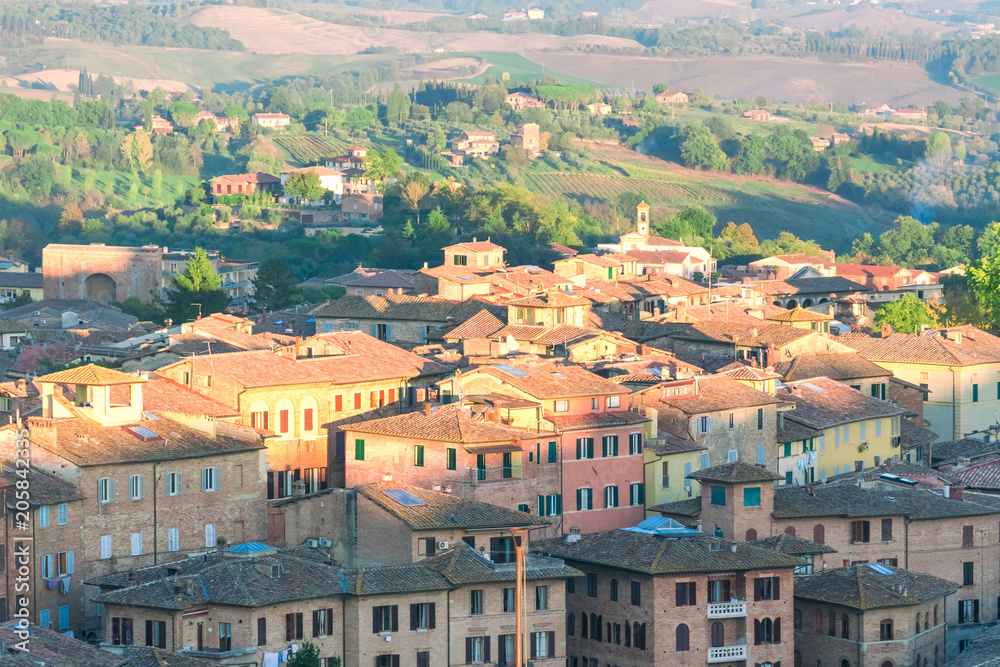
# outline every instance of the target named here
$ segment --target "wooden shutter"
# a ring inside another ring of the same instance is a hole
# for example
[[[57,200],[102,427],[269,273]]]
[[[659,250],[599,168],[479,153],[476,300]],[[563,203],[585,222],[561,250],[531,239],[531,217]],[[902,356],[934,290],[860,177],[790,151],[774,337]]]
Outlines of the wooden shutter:
[[[266,639],[266,617],[261,617],[257,619],[257,631],[258,637],[257,646],[265,646],[267,642]]]
[[[343,395],[339,394],[335,396],[335,412],[339,412],[343,411]]]
[[[428,608],[428,621],[429,629],[436,629],[436,615],[435,602],[430,602]]]
[[[980,602],[978,598],[973,601],[973,622],[978,623],[980,618],[979,612],[980,610]]]
[[[974,542],[973,530],[973,526],[969,525],[967,526],[963,526],[963,547],[973,546]]]
[[[466,664],[472,664],[472,637],[466,637]]]
[[[419,604],[410,604],[410,630],[413,631],[417,630],[418,625]]]
[[[761,579],[754,579],[754,601],[761,601]]]
[[[153,620],[146,620],[145,622],[146,642],[146,646],[153,646]]]
[[[317,637],[321,634],[319,612],[317,609],[312,612],[312,636]]]
[[[761,644],[762,633],[761,622],[759,619],[754,619],[754,644],[757,645]]]
[[[391,629],[393,633],[398,631],[398,605],[391,605]]]
[[[853,520],[850,524],[850,543],[857,543],[857,522]]]
[[[293,639],[294,623],[293,614],[288,613],[290,614],[286,614],[286,641],[289,641]]]
[[[377,634],[380,630],[379,625],[379,607],[373,607],[372,612],[372,632]]]
[[[392,667],[400,667],[400,656],[397,654],[393,654],[391,657]]]
[[[537,640],[538,638],[537,633],[531,633],[530,640],[530,658],[535,660],[538,656],[537,648]]]
[[[333,621],[332,608],[326,608],[326,634],[331,637],[333,633]]]
[[[489,664],[490,660],[490,637],[486,635],[483,639],[484,643],[484,662]],[[978,600],[977,602],[977,610],[978,608]]]
[[[555,631],[548,631],[547,636],[547,657],[551,658],[555,657]]]
[[[773,622],[773,643],[780,643],[781,639],[780,640],[781,618],[776,618]]]
[[[301,612],[295,614],[296,628],[296,639],[303,639],[303,615]]]
[[[780,600],[780,577],[774,576],[776,577],[772,577],[772,595],[771,599],[776,600]]]
[[[303,429],[306,431],[313,431],[313,408],[309,408],[304,410],[303,417]]]

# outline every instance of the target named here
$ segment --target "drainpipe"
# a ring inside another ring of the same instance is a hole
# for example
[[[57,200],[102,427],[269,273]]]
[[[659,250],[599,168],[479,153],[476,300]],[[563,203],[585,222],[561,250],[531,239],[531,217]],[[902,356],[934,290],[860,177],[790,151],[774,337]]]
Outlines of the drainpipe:
[[[153,504],[153,529],[154,565],[158,564],[158,535],[157,512],[157,463],[153,462],[153,469],[152,478],[153,482],[152,486]]]

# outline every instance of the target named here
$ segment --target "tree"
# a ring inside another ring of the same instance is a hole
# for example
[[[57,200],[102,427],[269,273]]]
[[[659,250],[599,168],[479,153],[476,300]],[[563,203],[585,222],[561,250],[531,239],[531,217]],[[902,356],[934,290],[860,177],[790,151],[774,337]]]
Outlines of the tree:
[[[904,333],[915,333],[919,331],[922,325],[936,326],[937,322],[927,305],[915,296],[911,294],[905,294],[901,300],[888,302],[877,310],[872,323],[877,330],[884,324],[890,324],[894,330]]]
[[[757,134],[750,134],[742,144],[740,152],[737,158],[734,171],[738,174],[760,174],[764,172],[764,160],[766,156],[766,142],[763,137]]]
[[[129,169],[134,171],[143,170],[151,164],[153,156],[153,149],[149,134],[141,131],[137,131],[124,137],[120,147],[120,151]]]
[[[76,203],[72,202],[63,207],[58,227],[61,232],[72,235],[78,233],[81,229],[84,218],[82,211]]]
[[[284,193],[304,200],[313,201],[321,201],[328,191],[321,185],[319,175],[314,172],[295,172],[289,176],[284,187]]]
[[[427,196],[430,190],[430,184],[428,178],[423,174],[418,172],[411,175],[401,187],[401,196],[408,206],[415,211],[417,224],[418,228],[420,224],[420,203],[423,198]]]
[[[198,114],[196,107],[189,101],[182,99],[173,103],[169,109],[171,120],[176,124],[185,128],[189,128],[195,125]]]
[[[689,239],[694,236],[711,239],[713,228],[717,219],[700,206],[692,206],[681,211],[667,219],[662,225],[657,226],[656,230],[659,235],[672,239]]]
[[[988,326],[994,331],[1000,330],[1000,246],[995,246],[989,255],[985,255],[977,262],[966,268],[966,282]],[[1000,224],[992,222],[988,229],[995,235],[1000,233]]]
[[[369,108],[358,106],[352,108],[348,113],[345,120],[346,125],[353,130],[360,132],[370,127],[376,123],[377,119],[377,114]]]
[[[254,294],[250,308],[252,312],[274,311],[305,302],[296,286],[297,280],[292,272],[281,258],[274,258],[264,263],[253,280]]]
[[[286,667],[319,667],[320,662],[318,646],[307,640],[303,642],[298,651],[293,654]],[[327,667],[341,667],[341,661],[339,657],[327,658]]]
[[[374,150],[369,152],[366,157],[364,176],[367,179],[379,181],[396,177],[403,165],[403,159],[391,148],[386,148],[380,151]]]
[[[681,154],[686,167],[714,171],[723,171],[727,165],[726,155],[719,147],[714,136],[706,126],[699,122],[693,122],[682,128],[680,135],[682,139],[681,148]]]
[[[168,293],[167,312],[176,324],[193,320],[200,314],[207,315],[224,311],[229,304],[231,299],[227,292],[221,289],[221,278],[213,268],[205,250],[199,246],[192,257],[187,260],[184,272],[175,276],[173,280],[174,286]]]

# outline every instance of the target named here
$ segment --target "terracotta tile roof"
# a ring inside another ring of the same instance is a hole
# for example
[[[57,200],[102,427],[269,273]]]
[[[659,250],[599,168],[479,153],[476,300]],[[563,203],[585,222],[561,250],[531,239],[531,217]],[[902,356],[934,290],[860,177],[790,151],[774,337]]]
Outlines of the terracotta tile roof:
[[[932,458],[934,465],[951,462],[956,462],[961,458],[968,458],[973,460],[985,457],[1000,457],[1000,442],[987,443],[979,440],[969,439],[958,440],[935,443],[932,449]]]
[[[901,362],[967,366],[1000,362],[1000,338],[969,325],[926,331],[923,335],[915,334],[892,333],[889,337],[879,338],[863,335],[846,335],[838,337],[837,341],[857,350],[861,356],[871,361]],[[961,342],[947,338],[957,334],[961,336]]]
[[[36,467],[31,470],[31,490],[29,502],[32,506],[54,505],[81,500],[86,497],[74,486]],[[11,461],[4,461],[0,470],[0,488],[9,489],[14,489],[20,477],[16,473],[15,463]],[[7,506],[12,509],[16,506],[16,495],[12,492],[7,495]]]
[[[199,659],[183,653],[172,653],[165,650],[147,646],[131,646],[117,647],[122,650],[122,657],[126,660],[117,667],[208,667],[216,663]]]
[[[456,249],[462,249],[477,252],[487,252],[498,249],[506,251],[506,249],[489,241],[484,242],[472,241],[470,242],[464,242],[445,247],[443,250]],[[470,133],[470,136],[477,135],[488,135],[492,138],[493,134],[488,132]]]
[[[272,184],[280,182],[280,178],[263,172],[258,172],[254,174],[244,173],[246,174],[231,174],[218,176],[212,179],[213,182],[220,181],[229,181],[235,183],[268,184]]]
[[[851,518],[902,516],[912,520],[923,520],[1000,514],[1000,498],[983,494],[966,493],[964,499],[945,498],[929,489],[907,487],[889,482],[876,482],[870,488],[862,488],[849,481],[843,483],[830,483],[813,487],[814,496],[804,487],[778,487],[775,491],[773,517],[780,519],[833,516]]]
[[[685,310],[686,321],[716,321],[737,323],[760,327],[764,324],[764,317],[785,313],[786,309],[769,304],[753,307],[741,306],[728,300],[725,302],[702,306],[688,307]]]
[[[445,323],[449,321],[462,322],[481,310],[490,308],[489,304],[474,299],[462,302],[400,294],[393,292],[381,297],[373,296],[345,296],[318,308],[314,313],[315,317],[324,318],[371,319],[384,320],[404,320]]]
[[[458,267],[442,265],[441,266],[425,268],[420,269],[419,273],[431,276],[440,280],[444,280],[460,284],[491,284],[493,281],[493,274],[489,273],[477,272],[467,267]]]
[[[32,624],[28,629],[29,635],[28,640],[30,651],[19,651],[12,648],[26,639],[19,634],[20,630],[16,620],[0,624],[0,641],[7,646],[2,658],[4,667],[132,667],[120,657],[80,640],[66,636],[61,633]]]
[[[685,323],[667,322],[657,322],[637,320],[629,320],[619,329],[626,338],[640,342],[645,342],[660,338],[669,337],[676,333],[685,331],[689,329],[690,325]]]
[[[799,306],[797,306],[791,310],[787,310],[782,313],[773,314],[766,316],[766,321],[781,322],[823,322],[832,320],[830,316],[821,314],[813,311],[804,309]]]
[[[649,507],[649,511],[678,516],[693,517],[701,516],[701,500],[700,496],[684,500],[660,504]]]
[[[634,249],[626,252],[626,255],[644,265],[653,265],[684,264],[692,259],[691,252],[680,250],[638,250]]]
[[[790,326],[774,325],[764,323],[756,326],[727,322],[703,321],[685,325],[669,334],[673,338],[698,342],[723,343],[730,345],[735,343],[747,347],[781,347],[811,335],[819,335],[815,331]]]
[[[971,489],[986,489],[994,491],[1000,490],[1000,460],[992,460],[979,464],[970,466],[960,470],[952,470],[949,474],[953,476],[965,484],[965,486]]]
[[[578,254],[578,251],[563,245],[554,242],[550,244],[551,249],[560,254],[567,256],[574,256]]]
[[[546,419],[554,424],[559,432],[565,432],[578,430],[608,428],[636,425],[646,423],[649,419],[628,410],[616,410],[618,411],[601,412],[578,415],[559,416],[555,415],[547,415]]]
[[[551,292],[509,301],[505,302],[507,306],[543,307],[550,308],[575,306],[589,305],[589,300],[579,296],[563,292]]]
[[[486,503],[460,498],[454,495],[398,483],[372,483],[355,487],[356,491],[401,520],[414,530],[449,529],[489,529],[528,526],[550,526],[548,519]],[[403,505],[389,497],[384,491],[401,488],[421,501],[421,505]]]
[[[609,256],[590,254],[583,254],[581,255],[577,255],[574,259],[582,261],[586,263],[605,268],[620,267],[622,262]]]
[[[541,345],[548,345],[552,346],[573,343],[578,343],[600,336],[611,337],[609,333],[596,328],[584,327],[579,327],[567,324],[561,324],[554,327],[546,329],[542,334],[534,339],[534,342]]]
[[[59,383],[98,386],[104,386],[145,383],[145,379],[134,374],[125,373],[115,370],[90,364],[49,374],[39,377],[36,381],[42,383]]]
[[[737,361],[717,369],[717,374],[723,374],[735,380],[748,381],[763,381],[781,378],[778,374],[771,371],[750,365],[742,360]]]
[[[541,360],[519,361],[507,360],[503,363],[496,365],[482,365],[474,367],[466,375],[473,373],[485,373],[537,399],[548,399],[587,396],[620,395],[625,391],[618,385],[578,366],[557,361]],[[513,374],[507,369],[514,369]]]
[[[389,567],[380,567],[361,569],[352,574],[354,579],[348,578],[349,593],[356,596],[433,591],[444,591],[453,588],[452,584],[437,572],[421,564],[407,566]]]
[[[515,581],[516,569],[509,564],[497,564],[485,558],[464,542],[460,541],[449,550],[420,562],[421,566],[438,572],[455,586],[476,583]],[[583,573],[569,566],[561,559],[542,556],[528,553],[525,560],[525,576],[526,580],[561,579],[577,576],[583,576]]]
[[[532,542],[532,550],[539,549],[545,554],[565,559],[570,562],[589,563],[639,572],[651,575],[793,568],[802,564],[800,559],[758,547],[703,535],[686,535],[682,537],[667,537],[624,530],[611,530],[584,534],[578,542],[568,543],[563,537]],[[711,550],[714,543],[717,550]]]
[[[796,580],[794,593],[796,598],[811,600],[862,610],[912,606],[943,598],[959,589],[958,584],[929,575],[886,565],[882,567],[892,574],[882,574],[866,564],[826,570]]]
[[[838,276],[845,276],[850,275],[859,276],[882,277],[890,278],[905,274],[911,274],[912,270],[897,266],[864,265],[856,264],[836,263],[835,265]]]
[[[448,341],[471,339],[486,339],[491,338],[504,327],[503,322],[487,310],[482,310],[471,317],[444,335],[444,339]]]
[[[1000,667],[1000,626],[995,625],[974,638],[958,656],[948,661],[949,667]]]
[[[197,392],[166,377],[151,374],[143,389],[143,408],[147,411],[185,414],[190,415],[207,416],[215,418],[236,417],[241,414],[238,410]],[[117,401],[119,393],[117,386],[112,392],[112,402]],[[121,387],[120,398],[126,399],[125,387]]]
[[[255,323],[253,330],[254,334],[267,333],[297,336],[304,338],[313,337],[316,333],[315,318],[307,308],[297,312],[291,310],[268,312],[260,323]]]
[[[866,291],[871,291],[866,287],[844,277],[815,277],[784,280],[764,281],[760,283],[763,293],[772,296],[789,296],[799,294],[812,294],[823,295],[852,293]]]
[[[801,253],[792,253],[788,254],[780,254],[749,262],[748,266],[768,266],[773,264],[777,261],[789,264],[800,264],[804,263],[813,264],[831,265],[833,263],[831,258],[823,257]]]
[[[817,438],[823,436],[823,431],[793,421],[785,418],[783,427],[777,429],[776,441],[782,443],[797,442],[811,438]]]
[[[840,381],[855,379],[891,376],[891,372],[866,359],[855,352],[839,352],[835,353],[806,353],[800,354],[790,360],[781,361],[775,364],[775,370],[787,381],[796,381],[821,376]]]
[[[821,429],[868,419],[914,415],[910,411],[865,394],[837,381],[820,377],[788,383],[777,391],[778,399],[795,403],[795,410],[785,414],[785,421],[791,420],[812,428]]]
[[[472,416],[469,409],[458,403],[437,407],[428,415],[423,411],[416,411],[395,416],[358,422],[341,426],[340,430],[355,433],[370,433],[404,438],[466,444],[479,443],[514,442],[530,436],[529,432],[486,421]]]
[[[47,372],[52,365],[60,365],[74,362],[83,358],[83,352],[63,343],[55,342],[49,344],[39,345],[30,345],[22,349],[7,372],[19,375],[25,375],[29,373],[33,375],[41,375]]]
[[[737,461],[692,472],[687,477],[708,482],[737,483],[747,483],[776,481],[783,478],[761,466]]]
[[[781,400],[746,385],[725,375],[710,375],[697,378],[698,392],[664,397],[655,387],[644,395],[655,402],[661,402],[678,409],[687,414],[701,414],[726,410],[780,404]]]
[[[901,421],[900,444],[903,449],[932,444],[939,436],[931,430],[919,426],[909,419],[903,419]]]
[[[679,453],[708,450],[706,446],[701,445],[694,441],[671,433],[666,431],[660,431],[656,438],[648,439],[645,444],[645,448],[659,455],[669,455]]]
[[[259,435],[252,439],[249,433],[232,429],[224,433],[221,427],[215,438],[179,422],[164,417],[143,420],[137,424],[103,426],[85,417],[57,419],[29,418],[27,424],[36,447],[43,447],[81,467],[207,457],[263,449],[264,445]],[[127,429],[139,426],[148,429],[159,437],[146,443]],[[51,427],[55,431],[51,439],[48,431]]]
[[[786,533],[781,534],[751,541],[747,544],[769,549],[790,555],[809,555],[834,553],[838,551],[829,546],[798,537],[793,536]]]
[[[397,288],[411,289],[415,286],[412,276],[393,270],[384,270],[373,275],[363,276],[358,276],[350,280],[339,283],[349,287]]]

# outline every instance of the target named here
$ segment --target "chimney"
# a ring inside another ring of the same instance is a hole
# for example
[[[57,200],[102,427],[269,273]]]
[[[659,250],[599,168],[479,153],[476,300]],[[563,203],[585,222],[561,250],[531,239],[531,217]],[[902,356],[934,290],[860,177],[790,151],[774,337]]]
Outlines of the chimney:
[[[570,528],[570,532],[566,535],[566,539],[567,543],[575,543],[580,541],[581,537],[581,529],[579,525],[577,525]]]
[[[425,416],[429,417],[431,414],[431,404],[427,401],[424,406],[425,412]]]
[[[880,338],[886,338],[890,337],[893,333],[893,327],[888,323],[883,323],[880,333]]]
[[[300,355],[300,349],[301,337],[296,335],[294,346],[294,359],[297,360]]]
[[[811,485],[807,487],[809,495],[811,496],[815,496],[815,487]]]
[[[964,487],[954,486],[956,487],[952,487],[951,494],[951,498],[957,500],[964,500]]]
[[[174,596],[178,598],[182,597],[185,592],[185,586],[183,582],[179,581],[173,581]]]
[[[383,473],[382,477],[382,481],[385,482],[392,482],[393,476],[391,472],[388,471]]]
[[[443,492],[446,494],[452,494],[452,487],[451,485],[447,485],[443,488]]]

